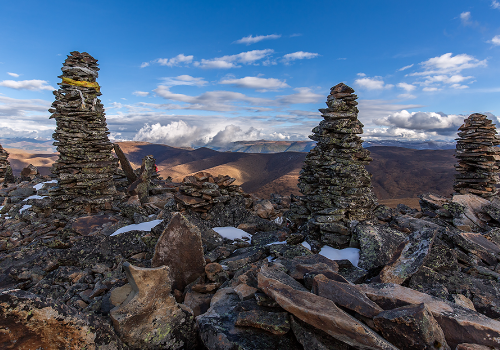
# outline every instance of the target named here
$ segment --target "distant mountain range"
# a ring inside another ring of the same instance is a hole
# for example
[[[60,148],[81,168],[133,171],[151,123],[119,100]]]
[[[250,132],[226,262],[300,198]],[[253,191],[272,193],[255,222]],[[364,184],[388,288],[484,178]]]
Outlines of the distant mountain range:
[[[135,168],[139,168],[143,157],[150,154],[155,157],[160,172],[163,177],[171,176],[177,183],[187,175],[201,171],[206,171],[216,175],[220,174],[233,176],[246,192],[253,193],[262,198],[268,198],[271,193],[278,193],[283,195],[300,194],[297,187],[298,178],[307,152],[255,153],[233,152],[221,152],[207,148],[185,149],[143,142],[119,142],[120,146]],[[452,192],[455,159],[453,150],[422,150],[385,146],[369,147],[373,160],[367,167],[368,171],[373,174],[372,181],[375,193],[379,199],[414,198],[423,193],[428,192],[449,196]],[[7,149],[14,172],[17,174],[30,163],[38,167],[42,174],[49,174],[51,165],[57,158],[57,154],[40,152],[36,153],[15,149]]]

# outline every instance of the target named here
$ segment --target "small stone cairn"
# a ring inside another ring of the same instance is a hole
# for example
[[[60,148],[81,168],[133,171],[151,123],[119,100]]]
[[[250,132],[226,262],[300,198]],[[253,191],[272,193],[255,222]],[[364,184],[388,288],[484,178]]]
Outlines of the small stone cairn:
[[[10,168],[10,164],[8,160],[9,154],[6,150],[3,149],[1,145],[0,146],[0,183],[4,183],[7,175],[9,171],[8,169]]]
[[[361,221],[371,218],[373,209],[377,203],[376,197],[372,191],[371,178],[365,167],[371,160],[369,151],[362,148],[362,140],[357,134],[363,134],[363,126],[357,118],[358,111],[356,97],[352,88],[342,83],[332,88],[326,102],[328,108],[319,110],[324,118],[319,125],[312,130],[314,134],[308,137],[318,142],[316,147],[310,151],[306,157],[299,179],[298,187],[303,195],[298,203],[292,203],[292,220],[300,222],[308,221],[308,234],[312,240],[338,248],[344,248],[349,246],[351,242],[351,221]]]
[[[113,175],[118,165],[118,160],[112,155],[113,145],[109,140],[104,110],[98,96],[102,95],[97,80],[99,68],[95,59],[87,53],[74,51],[68,57],[63,65],[61,78],[60,89],[53,92],[55,96],[55,100],[49,110],[52,114],[51,118],[56,118],[57,127],[53,137],[56,141],[54,144],[59,152],[59,158],[52,168],[52,172],[58,177],[58,187],[54,188],[50,193],[57,204],[58,209],[77,210],[84,209],[89,212],[96,211],[103,208],[112,201],[116,191],[113,181]]]
[[[500,156],[500,148],[495,146],[500,145],[500,139],[497,133],[495,124],[484,115],[476,113],[470,115],[459,129],[455,157],[458,158],[458,163],[455,167],[458,173],[455,177],[454,190],[458,193],[463,194],[470,193],[487,198],[495,195],[499,192],[496,187],[499,181],[498,175]]]

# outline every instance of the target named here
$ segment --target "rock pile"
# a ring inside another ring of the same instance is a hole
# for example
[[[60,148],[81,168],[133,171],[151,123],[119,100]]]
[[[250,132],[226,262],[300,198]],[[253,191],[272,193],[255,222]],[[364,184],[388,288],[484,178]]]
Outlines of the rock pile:
[[[328,109],[319,109],[324,119],[313,130],[314,134],[309,137],[317,142],[317,146],[307,154],[299,179],[299,188],[303,196],[302,200],[306,210],[296,202],[292,209],[294,220],[309,220],[309,235],[325,244],[341,248],[349,246],[351,238],[350,231],[350,223],[354,220],[359,221],[369,219],[373,208],[376,204],[376,198],[372,191],[371,176],[364,167],[371,161],[368,150],[363,149],[362,140],[357,134],[363,134],[363,126],[357,118],[358,111],[356,101],[357,96],[353,94],[354,90],[345,84],[341,83],[332,88],[327,100]]]
[[[12,173],[12,170],[10,168],[10,164],[8,160],[9,153],[3,149],[1,145],[0,146],[0,183],[5,182],[6,182],[6,177],[8,177],[9,173]]]
[[[118,165],[118,160],[112,155],[113,145],[108,138],[108,133],[103,106],[98,98],[101,94],[99,85],[96,81],[98,74],[97,60],[85,52],[81,53],[74,51],[67,58],[62,68],[63,74],[59,76],[62,80],[60,89],[53,92],[56,98],[48,112],[53,113],[51,117],[56,119],[57,127],[53,137],[60,155],[52,170],[59,180],[59,186],[54,189],[51,194],[60,209],[74,210],[83,209],[90,211],[96,210],[103,207],[112,200],[116,191],[113,181],[113,175]]]
[[[495,195],[499,192],[496,187],[499,181],[498,175],[500,156],[500,149],[496,146],[500,144],[500,139],[497,134],[495,125],[484,115],[476,113],[470,115],[459,129],[455,156],[459,161],[455,167],[458,173],[455,176],[454,191],[462,194],[471,193],[487,198]]]

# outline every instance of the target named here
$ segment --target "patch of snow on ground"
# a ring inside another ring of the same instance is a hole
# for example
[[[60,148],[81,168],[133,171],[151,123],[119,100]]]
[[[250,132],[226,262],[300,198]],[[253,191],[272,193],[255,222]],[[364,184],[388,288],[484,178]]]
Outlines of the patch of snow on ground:
[[[0,210],[2,210],[4,206],[0,206]]]
[[[271,262],[274,258],[274,257],[270,255],[270,256],[267,257],[268,262]]]
[[[233,240],[238,239],[242,239],[243,237],[250,238],[250,235],[246,232],[240,229],[233,227],[216,227],[212,229],[222,236],[222,237]]]
[[[310,244],[305,241],[302,242],[302,246],[303,246],[308,249],[310,250],[311,248]]]
[[[345,259],[350,261],[354,266],[358,266],[360,250],[356,248],[346,248],[341,250],[333,248],[329,246],[324,246],[319,253],[319,254],[324,256],[332,260],[341,260]]]
[[[52,180],[44,182],[38,184],[34,186],[33,186],[36,191],[40,190],[43,186],[44,184],[53,183],[57,183],[57,180]]]
[[[21,213],[26,210],[32,207],[32,205],[23,205],[23,206],[19,211],[19,213]]]
[[[30,196],[24,199],[23,201],[26,201],[30,199],[42,199],[47,197],[45,196],[31,195],[33,196]]]
[[[134,230],[147,231],[151,231],[151,229],[163,221],[164,220],[152,220],[152,221],[140,223],[138,224],[133,224],[126,226],[123,227],[114,232],[111,236],[114,236],[122,233],[127,232]]]
[[[268,246],[276,244],[285,244],[288,242],[284,241],[281,242],[280,241],[274,242],[267,244],[265,245]]]
[[[280,216],[273,220],[276,224],[281,225],[282,225],[283,221],[283,217]]]

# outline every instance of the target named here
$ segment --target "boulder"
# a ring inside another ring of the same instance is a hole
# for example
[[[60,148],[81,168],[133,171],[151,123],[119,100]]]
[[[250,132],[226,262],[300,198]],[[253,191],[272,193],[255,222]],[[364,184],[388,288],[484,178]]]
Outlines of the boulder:
[[[374,324],[378,331],[383,335],[385,339],[401,349],[414,350],[420,350],[424,349],[433,350],[450,350],[451,348],[447,345],[444,334],[442,330],[426,306],[423,304],[406,306],[381,312],[373,320]]]
[[[98,317],[82,313],[73,308],[55,300],[20,290],[8,290],[0,293],[0,347],[5,350],[10,349],[100,349],[105,350],[126,349],[110,325]]]
[[[194,318],[189,309],[177,304],[171,293],[172,280],[169,267],[165,266],[154,268],[142,268],[134,266],[124,262],[123,266],[132,289],[126,300],[118,306],[112,309],[110,315],[115,328],[125,342],[132,348],[149,349],[179,349],[194,348],[198,345]]]
[[[282,335],[287,333],[290,329],[289,316],[287,312],[271,312],[260,310],[253,310],[249,311],[243,311],[239,313],[235,323],[236,326],[252,327],[261,329],[269,332],[276,335]]]
[[[201,236],[199,229],[193,225],[180,213],[176,213],[162,233],[156,244],[153,258],[150,267],[168,266],[172,275],[172,288],[182,291],[190,283],[203,274],[205,266]]]
[[[391,349],[396,350],[397,348],[382,338],[363,323],[357,320],[337,307],[334,302],[311,293],[295,289],[283,283],[272,277],[268,272],[268,268],[264,267],[258,275],[259,288],[272,298],[283,308],[299,319],[311,325],[324,331],[333,337],[345,343],[360,349]]]

